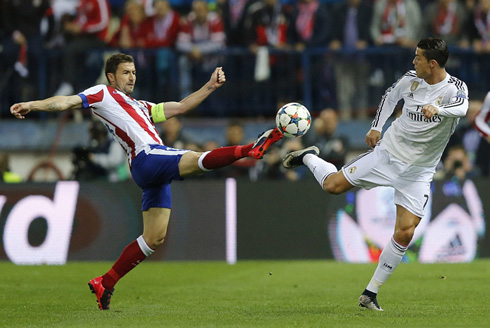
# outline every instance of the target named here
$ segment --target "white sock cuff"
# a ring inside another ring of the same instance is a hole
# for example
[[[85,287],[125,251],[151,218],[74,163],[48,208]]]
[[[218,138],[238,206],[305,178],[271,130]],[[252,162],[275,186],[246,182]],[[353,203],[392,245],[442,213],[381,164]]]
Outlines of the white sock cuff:
[[[154,253],[155,250],[154,250],[148,246],[144,239],[142,235],[141,235],[137,238],[137,242],[141,250],[145,256],[148,256]]]
[[[206,169],[203,165],[202,162],[205,156],[209,153],[211,152],[209,151],[207,151],[200,155],[199,159],[198,160],[198,165],[201,170],[205,172],[211,171],[210,169]]]
[[[394,250],[400,253],[405,253],[408,247],[400,244],[395,240],[393,236],[392,236],[391,240],[391,244]]]

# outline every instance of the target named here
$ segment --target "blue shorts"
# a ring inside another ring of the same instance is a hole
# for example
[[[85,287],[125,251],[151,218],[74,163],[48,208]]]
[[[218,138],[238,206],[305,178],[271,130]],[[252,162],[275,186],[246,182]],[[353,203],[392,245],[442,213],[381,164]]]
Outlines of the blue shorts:
[[[189,150],[182,150],[160,145],[150,145],[150,149],[142,151],[132,160],[131,169],[132,176],[137,185],[143,190],[142,203],[142,211],[145,211],[152,207],[171,208],[171,197],[170,184],[172,180],[183,180],[179,172],[178,165],[183,154]]]

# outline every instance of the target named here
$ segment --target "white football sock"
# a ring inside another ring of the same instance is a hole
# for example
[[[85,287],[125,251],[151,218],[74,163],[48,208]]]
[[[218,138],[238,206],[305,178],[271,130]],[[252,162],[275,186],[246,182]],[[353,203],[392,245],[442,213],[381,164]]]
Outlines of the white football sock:
[[[380,256],[378,265],[373,276],[366,289],[372,292],[377,293],[381,285],[383,285],[390,276],[401,261],[408,247],[399,244],[392,237],[389,243],[383,250]]]
[[[323,183],[328,176],[338,171],[336,167],[332,164],[312,154],[306,154],[303,158],[303,162],[310,170],[313,174],[315,178],[323,189]]]

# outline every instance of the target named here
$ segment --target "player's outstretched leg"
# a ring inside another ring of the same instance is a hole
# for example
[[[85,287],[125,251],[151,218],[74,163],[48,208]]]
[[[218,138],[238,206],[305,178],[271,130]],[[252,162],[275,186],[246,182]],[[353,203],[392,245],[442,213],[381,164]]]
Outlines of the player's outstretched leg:
[[[365,290],[359,298],[359,306],[372,310],[379,311],[384,311],[379,305],[376,298],[376,294]]]
[[[100,311],[101,310],[108,310],[110,307],[110,303],[112,295],[114,291],[114,289],[109,290],[102,285],[102,277],[98,277],[91,280],[90,280],[88,284],[90,289],[96,296]]]
[[[249,156],[258,159],[262,158],[265,153],[270,146],[277,141],[281,139],[283,135],[278,128],[274,128],[276,129],[271,129],[266,131],[259,135],[257,139],[254,143],[249,153]]]
[[[286,155],[282,163],[284,167],[289,169],[304,165],[303,160],[304,156],[307,154],[312,154],[318,156],[320,152],[318,147],[314,146],[310,146],[310,147],[304,149],[291,152]]]

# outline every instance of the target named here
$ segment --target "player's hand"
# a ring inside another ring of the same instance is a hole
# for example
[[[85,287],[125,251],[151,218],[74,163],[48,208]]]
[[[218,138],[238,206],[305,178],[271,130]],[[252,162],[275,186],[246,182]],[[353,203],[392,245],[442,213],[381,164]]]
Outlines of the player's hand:
[[[10,109],[11,114],[13,114],[16,118],[21,119],[25,119],[25,115],[29,113],[31,111],[30,108],[29,103],[27,103],[23,102],[25,103],[18,103],[11,106]]]
[[[226,77],[224,72],[222,69],[222,67],[217,67],[213,73],[211,77],[211,82],[214,88],[218,88],[222,86],[226,81]]]
[[[427,105],[422,108],[422,113],[424,114],[425,118],[429,119],[433,117],[433,116],[438,114],[439,112],[438,108],[435,106],[431,105]]]
[[[373,129],[371,129],[366,135],[365,141],[368,146],[374,148],[380,139],[381,137],[381,132]]]

